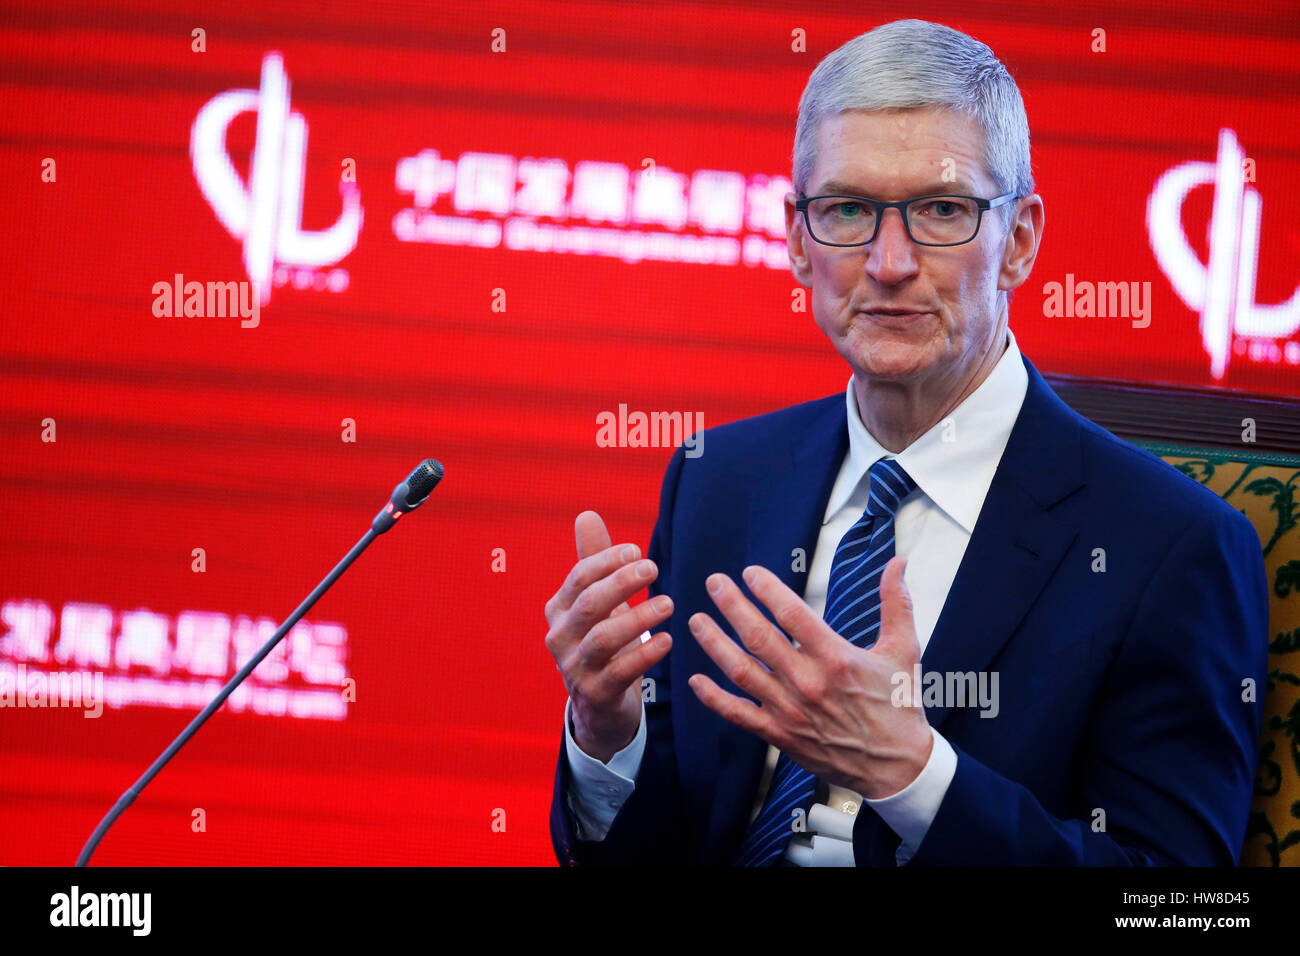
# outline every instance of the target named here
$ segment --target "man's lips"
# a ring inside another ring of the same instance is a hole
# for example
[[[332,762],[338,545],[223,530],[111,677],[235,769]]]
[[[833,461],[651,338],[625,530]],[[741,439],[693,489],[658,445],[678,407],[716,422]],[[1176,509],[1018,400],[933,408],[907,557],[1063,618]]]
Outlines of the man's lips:
[[[929,310],[919,309],[890,308],[858,310],[870,320],[880,325],[890,328],[906,328],[914,324],[919,320],[932,314]]]

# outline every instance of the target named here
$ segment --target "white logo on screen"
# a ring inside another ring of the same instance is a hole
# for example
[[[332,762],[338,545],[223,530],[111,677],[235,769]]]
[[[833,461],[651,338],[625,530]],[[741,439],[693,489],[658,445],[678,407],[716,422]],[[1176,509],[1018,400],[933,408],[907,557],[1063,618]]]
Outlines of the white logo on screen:
[[[314,274],[316,287],[346,287],[347,275],[339,270],[329,277],[311,270],[336,263],[355,248],[362,221],[361,201],[356,183],[340,182],[343,209],[337,221],[327,229],[306,232],[301,226],[307,134],[307,125],[302,114],[290,110],[289,84],[280,53],[272,52],[263,59],[260,90],[236,89],[219,94],[201,108],[192,127],[190,150],[194,173],[200,189],[230,234],[243,240],[243,261],[262,304],[269,301],[272,285],[287,282],[287,267],[294,268],[308,280],[304,283],[295,274],[295,285],[309,287]],[[227,129],[236,116],[247,111],[257,113],[256,139],[247,184],[232,164],[225,142]]]
[[[1285,303],[1262,304],[1255,301],[1262,200],[1257,190],[1246,183],[1244,172],[1245,155],[1232,129],[1221,129],[1216,162],[1192,161],[1170,169],[1159,178],[1148,201],[1147,228],[1157,261],[1183,302],[1200,313],[1200,332],[1211,361],[1211,373],[1216,380],[1225,374],[1235,335],[1264,339],[1287,339],[1300,329],[1300,286]],[[1215,190],[1208,232],[1208,263],[1202,263],[1188,241],[1182,222],[1182,206],[1195,187],[1212,184]]]

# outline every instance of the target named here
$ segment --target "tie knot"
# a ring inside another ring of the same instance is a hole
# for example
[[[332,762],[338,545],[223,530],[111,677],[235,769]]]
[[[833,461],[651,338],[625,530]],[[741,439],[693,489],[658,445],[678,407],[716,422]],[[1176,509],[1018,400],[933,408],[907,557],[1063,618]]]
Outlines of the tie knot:
[[[867,512],[872,515],[893,517],[902,501],[917,487],[916,483],[895,459],[880,459],[869,468],[870,482]]]

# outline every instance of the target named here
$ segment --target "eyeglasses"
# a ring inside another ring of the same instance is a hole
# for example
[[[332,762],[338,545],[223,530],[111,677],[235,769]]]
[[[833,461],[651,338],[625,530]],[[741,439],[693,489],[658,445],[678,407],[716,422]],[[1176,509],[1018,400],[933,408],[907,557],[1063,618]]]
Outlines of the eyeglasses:
[[[846,247],[866,245],[875,240],[885,209],[898,208],[909,238],[916,244],[926,246],[953,246],[968,243],[977,235],[984,212],[1021,198],[1013,194],[1005,194],[990,200],[969,196],[940,194],[923,196],[903,201],[887,202],[859,196],[841,195],[825,195],[797,199],[795,208],[802,213],[812,239],[824,245]]]

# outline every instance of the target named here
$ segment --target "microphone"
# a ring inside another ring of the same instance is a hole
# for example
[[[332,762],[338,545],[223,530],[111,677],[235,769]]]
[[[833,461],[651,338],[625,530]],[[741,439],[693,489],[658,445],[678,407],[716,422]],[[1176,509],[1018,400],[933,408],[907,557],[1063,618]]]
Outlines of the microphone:
[[[396,486],[388,504],[375,518],[372,523],[372,529],[376,535],[384,533],[390,529],[403,514],[419,507],[442,479],[444,473],[442,464],[434,459],[426,459],[412,471],[406,480]]]
[[[444,468],[438,460],[430,458],[420,463],[405,480],[395,487],[389,502],[374,519],[370,529],[265,643],[147,770],[121,797],[100,823],[83,848],[76,864],[77,868],[86,866],[97,846],[113,823],[131,804],[144,788],[250,674],[302,617],[351,565],[375,538],[391,529],[402,515],[419,507],[444,477]]]

